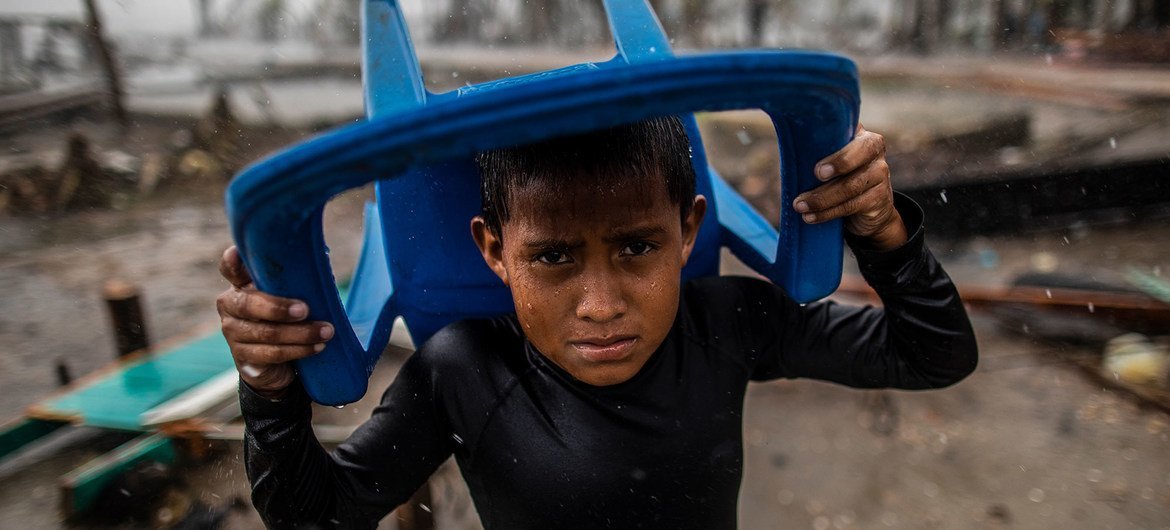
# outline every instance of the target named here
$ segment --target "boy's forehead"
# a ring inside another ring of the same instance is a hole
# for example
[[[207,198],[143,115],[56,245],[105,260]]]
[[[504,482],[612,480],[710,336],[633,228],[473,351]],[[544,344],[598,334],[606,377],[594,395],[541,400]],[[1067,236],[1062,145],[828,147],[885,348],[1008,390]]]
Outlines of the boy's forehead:
[[[672,203],[664,183],[656,180],[632,178],[624,180],[561,183],[537,182],[511,190],[510,206],[511,217],[524,220],[527,224],[554,227],[569,223],[591,220],[604,221],[609,224],[619,220],[626,223],[647,220],[661,215],[663,209],[676,213],[678,206]]]

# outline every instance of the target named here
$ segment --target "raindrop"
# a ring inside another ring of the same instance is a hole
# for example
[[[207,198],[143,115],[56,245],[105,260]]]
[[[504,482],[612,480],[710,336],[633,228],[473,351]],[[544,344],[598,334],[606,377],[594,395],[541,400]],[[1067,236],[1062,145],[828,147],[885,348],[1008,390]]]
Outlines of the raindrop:
[[[940,193],[940,197],[944,204],[949,202],[948,201],[946,194],[946,190],[942,190]]]
[[[740,143],[744,145],[748,145],[751,143],[752,139],[749,133],[745,129],[741,129],[736,132],[736,136]]]
[[[430,507],[425,504],[421,503],[419,503],[419,507],[423,510],[429,513],[432,511]]]
[[[1109,144],[1111,149],[1116,149],[1117,145],[1117,142],[1115,137],[1110,137],[1109,140]]]
[[[1052,294],[1050,289],[1045,289],[1045,293],[1047,297],[1047,298],[1051,299],[1052,298]]]
[[[339,410],[344,409],[345,405],[338,405],[334,406],[334,408]]]
[[[655,53],[656,51],[656,47],[652,46],[649,48],[649,52],[651,53]]]
[[[1028,497],[1030,501],[1038,503],[1041,502],[1045,499],[1045,493],[1042,489],[1038,488],[1034,488],[1029,491]]]
[[[1095,311],[1095,307],[1093,303],[1091,302],[1090,301],[1087,305],[1088,310],[1090,313],[1094,313]]]
[[[465,442],[464,441],[458,434],[453,433],[452,436],[455,442],[461,445]]]

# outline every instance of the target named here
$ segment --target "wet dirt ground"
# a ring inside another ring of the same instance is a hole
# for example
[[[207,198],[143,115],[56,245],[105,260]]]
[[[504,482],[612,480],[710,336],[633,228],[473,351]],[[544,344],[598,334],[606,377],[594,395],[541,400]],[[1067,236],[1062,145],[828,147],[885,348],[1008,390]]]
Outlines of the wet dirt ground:
[[[975,375],[951,389],[929,392],[857,391],[818,382],[786,381],[751,386],[745,413],[745,474],[740,503],[741,528],[1052,528],[1170,528],[1170,417],[1101,386],[1050,354],[1054,346],[1005,332],[994,318],[973,314],[983,359]],[[114,358],[114,348],[100,297],[100,285],[109,278],[126,278],[142,287],[150,334],[158,340],[216,323],[213,299],[225,286],[214,266],[230,241],[217,185],[163,195],[119,211],[94,211],[47,218],[0,218],[0,404],[0,418],[9,418],[56,389],[55,364],[65,362],[76,376],[90,372]],[[54,437],[47,445],[0,465],[0,528],[132,528],[172,524],[180,507],[196,501],[219,508],[248,495],[237,443],[227,442],[207,460],[180,469],[185,483],[173,487],[181,500],[150,507],[147,521],[61,521],[56,482],[63,474],[126,438],[77,428]],[[958,284],[997,285],[1032,267],[1040,253],[1066,271],[1107,276],[1125,265],[1170,271],[1170,225],[1157,220],[954,241],[930,242]],[[361,205],[369,190],[358,190],[332,202],[327,212],[327,236],[338,271],[350,270],[357,252]],[[448,464],[431,481],[439,528],[476,528],[476,518],[456,470]],[[228,510],[223,528],[261,528],[258,517],[250,509]],[[369,412],[359,405],[320,413],[332,423],[354,423]],[[392,377],[396,360],[390,358],[378,372],[382,381]],[[382,526],[395,527],[392,516]]]

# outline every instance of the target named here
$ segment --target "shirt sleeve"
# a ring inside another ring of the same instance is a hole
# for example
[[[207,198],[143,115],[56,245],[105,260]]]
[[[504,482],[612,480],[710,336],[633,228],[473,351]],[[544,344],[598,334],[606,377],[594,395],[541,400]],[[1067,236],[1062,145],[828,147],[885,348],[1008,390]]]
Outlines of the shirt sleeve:
[[[764,298],[756,302],[773,310],[755,313],[772,317],[756,319],[754,335],[763,338],[751,375],[754,380],[782,378],[815,378],[860,388],[882,388],[923,389],[944,387],[958,382],[974,370],[978,357],[975,336],[962,302],[953,283],[925,245],[920,207],[905,195],[895,194],[895,205],[907,226],[909,240],[899,248],[888,251],[865,250],[858,242],[848,237],[863,276],[879,295],[884,307],[853,307],[825,301],[800,306],[781,289],[774,286],[756,291],[751,296]]]
[[[436,403],[432,370],[419,351],[406,362],[368,421],[332,452],[327,452],[312,433],[310,400],[299,383],[290,388],[290,394],[276,401],[261,397],[241,381],[239,394],[245,425],[245,465],[252,487],[252,501],[268,528],[374,528],[380,519],[411,496],[452,452],[450,431]]]

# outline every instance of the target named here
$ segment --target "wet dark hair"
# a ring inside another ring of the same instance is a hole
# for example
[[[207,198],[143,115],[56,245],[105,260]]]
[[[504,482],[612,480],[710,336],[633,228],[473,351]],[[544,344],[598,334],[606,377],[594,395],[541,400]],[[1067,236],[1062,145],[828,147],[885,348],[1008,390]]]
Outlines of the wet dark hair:
[[[620,182],[634,184],[638,190],[653,191],[660,181],[664,185],[672,204],[679,205],[682,219],[688,215],[695,195],[695,176],[690,155],[690,143],[681,120],[676,116],[666,116],[581,134],[558,137],[532,144],[486,151],[476,156],[481,175],[482,216],[487,226],[496,234],[500,234],[502,225],[511,218],[511,201],[515,190],[531,188],[552,196],[564,196],[563,191],[577,189],[581,186],[606,186]]]

